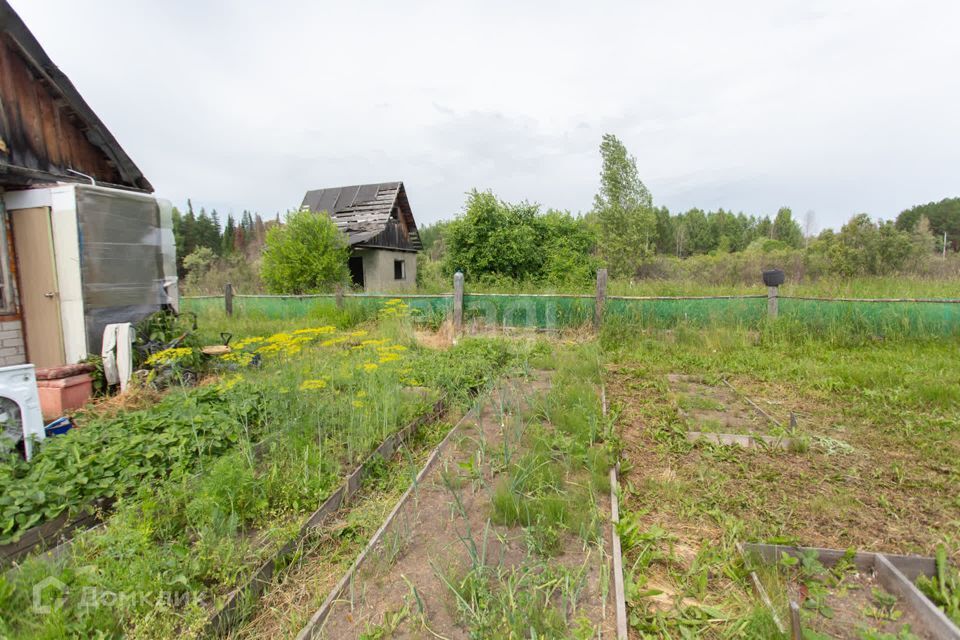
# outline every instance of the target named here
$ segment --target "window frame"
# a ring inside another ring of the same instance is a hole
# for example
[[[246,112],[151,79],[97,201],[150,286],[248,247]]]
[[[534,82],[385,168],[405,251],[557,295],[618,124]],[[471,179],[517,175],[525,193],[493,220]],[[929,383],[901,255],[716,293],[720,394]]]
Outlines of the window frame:
[[[2,197],[2,191],[0,191],[0,315],[11,315],[17,312],[16,308],[15,295],[12,282],[11,255],[8,243],[9,239],[8,227],[10,223],[10,216],[4,205]]]
[[[406,263],[405,259],[396,259],[395,257],[394,261],[394,280],[396,281],[407,280]],[[398,274],[398,265],[399,267],[399,277]]]

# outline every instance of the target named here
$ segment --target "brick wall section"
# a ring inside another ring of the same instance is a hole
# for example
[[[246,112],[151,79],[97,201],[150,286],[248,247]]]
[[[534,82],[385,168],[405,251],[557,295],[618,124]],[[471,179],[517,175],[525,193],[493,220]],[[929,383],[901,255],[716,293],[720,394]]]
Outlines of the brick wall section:
[[[20,319],[16,317],[8,317],[0,316],[0,366],[9,366],[26,362],[25,353],[25,347]]]

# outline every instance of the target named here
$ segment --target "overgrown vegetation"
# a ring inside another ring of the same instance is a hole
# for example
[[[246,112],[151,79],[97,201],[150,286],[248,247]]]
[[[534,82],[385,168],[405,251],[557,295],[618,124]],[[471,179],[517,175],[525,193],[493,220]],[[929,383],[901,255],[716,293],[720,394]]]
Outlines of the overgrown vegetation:
[[[623,331],[606,327],[603,344],[614,353],[608,388],[619,410],[624,447],[623,507],[626,513],[620,528],[626,555],[631,625],[644,637],[781,638],[767,610],[755,599],[735,542],[746,541],[929,555],[942,543],[942,566],[960,557],[960,504],[950,489],[960,478],[952,461],[958,455],[955,413],[960,404],[960,390],[945,381],[956,376],[957,339],[882,339],[841,329],[818,336],[799,326],[778,323],[755,332],[734,328],[695,328],[681,323],[669,330]],[[698,375],[714,380],[726,378],[786,425],[792,412],[798,419],[795,435],[808,441],[809,447],[790,449],[744,449],[687,442],[687,427],[672,396],[668,374]],[[850,633],[859,638],[894,637],[881,629],[898,608],[869,593],[871,610]],[[806,610],[828,621],[830,600],[817,590],[818,576],[806,590]],[[912,631],[901,629],[894,632],[907,639]],[[927,523],[923,528],[905,525],[919,521]]]
[[[298,530],[304,516],[314,510],[358,463],[389,434],[426,410],[446,389],[447,376],[462,383],[493,378],[511,359],[503,344],[486,349],[470,343],[442,354],[420,350],[413,341],[408,309],[398,300],[383,305],[376,327],[336,329],[333,325],[310,326],[264,335],[247,335],[234,342],[234,350],[219,359],[220,380],[184,394],[173,390],[163,406],[182,411],[184,403],[207,399],[222,413],[143,413],[144,428],[137,427],[137,414],[118,415],[113,423],[91,424],[48,442],[41,454],[59,467],[33,467],[47,473],[47,486],[55,493],[57,480],[66,487],[93,485],[98,491],[109,487],[119,499],[103,527],[77,534],[68,553],[55,558],[32,557],[0,581],[0,636],[42,638],[111,636],[158,637],[199,634],[213,606]],[[33,586],[48,577],[60,581],[44,603],[52,607],[48,615],[31,608]],[[195,452],[192,466],[178,463],[177,452]],[[249,406],[257,412],[242,419],[233,416]],[[144,469],[162,469],[151,476]]]
[[[585,283],[593,279],[596,262],[591,256],[595,243],[594,234],[577,219],[565,212],[551,211],[540,213],[539,206],[526,203],[510,204],[497,199],[492,193],[473,191],[468,197],[462,216],[450,223],[444,230],[444,273],[448,276],[458,269],[474,281],[521,280],[543,281],[550,284]]]

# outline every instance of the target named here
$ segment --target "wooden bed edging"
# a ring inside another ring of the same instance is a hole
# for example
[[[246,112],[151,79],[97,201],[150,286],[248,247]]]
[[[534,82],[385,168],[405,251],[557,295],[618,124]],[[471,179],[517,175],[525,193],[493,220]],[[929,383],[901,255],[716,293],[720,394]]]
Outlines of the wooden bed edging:
[[[687,431],[686,436],[687,441],[692,442],[703,440],[715,444],[725,446],[740,446],[744,448],[774,448],[788,450],[794,446],[794,441],[789,438],[776,436],[720,433],[692,431]]]
[[[455,433],[459,432],[461,426],[468,417],[476,411],[478,403],[466,413],[450,430],[441,442],[436,446],[410,486],[405,491],[384,521],[371,538],[366,546],[350,567],[333,588],[319,608],[297,635],[297,640],[312,640],[320,633],[331,609],[355,575],[367,557],[372,553],[391,524],[417,488],[436,463],[440,456],[452,440]]]
[[[53,548],[59,548],[72,539],[73,532],[79,529],[89,529],[102,522],[102,516],[110,512],[114,500],[107,498],[100,498],[77,510],[71,519],[71,511],[67,509],[53,519],[26,530],[19,540],[0,546],[0,565],[9,566],[36,550],[44,551]]]
[[[620,465],[618,460],[611,468],[609,472],[610,482],[611,516],[611,532],[615,605],[616,633],[617,640],[628,640],[628,631],[621,541],[617,529],[619,522],[619,475]],[[605,385],[601,384],[601,400],[603,416],[606,420],[608,408]]]
[[[222,637],[229,633],[242,618],[245,607],[257,600],[270,585],[274,576],[285,565],[285,561],[298,551],[313,529],[323,525],[360,489],[362,482],[376,456],[388,461],[397,448],[417,432],[421,426],[442,416],[447,407],[447,398],[443,397],[435,402],[432,409],[395,433],[387,436],[379,447],[365,459],[323,503],[319,508],[306,518],[298,533],[262,564],[248,581],[231,592],[224,603],[209,619],[204,629],[204,636]]]
[[[917,577],[923,575],[932,577],[936,575],[936,562],[934,558],[928,557],[867,552],[857,552],[852,560],[858,569],[866,571],[872,570],[883,587],[903,600],[906,607],[910,608],[927,631],[944,640],[960,640],[960,629],[947,617],[945,613],[925,596],[914,584]],[[845,551],[832,549],[753,543],[737,544],[745,562],[749,563],[750,557],[755,557],[766,564],[776,564],[782,553],[796,557],[804,552],[815,551],[820,562],[829,567],[846,555]],[[774,614],[776,620],[777,614],[767,596],[765,603]],[[760,582],[755,577],[755,585]]]

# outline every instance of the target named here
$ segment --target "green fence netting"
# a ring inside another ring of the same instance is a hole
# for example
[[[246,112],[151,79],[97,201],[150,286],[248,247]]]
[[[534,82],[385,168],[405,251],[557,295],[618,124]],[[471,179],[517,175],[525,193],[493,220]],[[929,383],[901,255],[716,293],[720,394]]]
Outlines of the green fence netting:
[[[802,324],[810,330],[823,332],[868,333],[879,336],[896,335],[920,336],[927,335],[960,335],[960,305],[955,301],[934,302],[930,301],[880,301],[824,300],[796,298],[779,298],[779,317],[791,319]]]
[[[276,319],[298,319],[318,316],[336,305],[336,296],[329,295],[294,296],[238,295],[233,296],[233,311],[236,316]],[[389,296],[353,294],[344,296],[343,302],[345,306],[359,306],[373,310],[380,309],[391,299],[399,298],[409,305],[415,314],[424,318],[444,318],[452,309],[452,295]],[[222,296],[181,297],[181,310],[201,314],[224,311],[224,300]]]
[[[960,335],[960,305],[955,301],[879,301],[814,299],[779,297],[779,319],[806,327],[811,331],[868,333],[878,335]],[[759,327],[768,321],[766,295],[719,297],[608,297],[604,311],[604,321],[628,323],[646,327],[670,327],[682,324],[699,327],[724,326]],[[464,294],[464,322],[498,326],[556,329],[586,325],[594,320],[594,295],[504,294]],[[234,314],[240,316],[286,319],[306,318],[324,313],[337,303],[333,294],[308,296],[260,296],[238,295],[233,298]],[[343,297],[343,305],[357,305],[373,310],[381,308],[391,299],[400,298],[413,309],[416,317],[437,323],[453,311],[453,295],[395,295],[348,294]],[[223,312],[223,296],[181,298],[183,311],[202,312]]]
[[[729,326],[738,325],[752,327],[759,325],[767,315],[767,302],[765,296],[749,297],[681,298],[612,298],[607,301],[604,316],[631,323],[654,327],[671,327],[680,324],[687,324],[699,327],[714,326]]]
[[[595,296],[549,295],[465,294],[463,298],[464,316],[465,321],[479,321],[485,324],[496,326],[524,327],[554,329],[583,325],[593,321]]]

